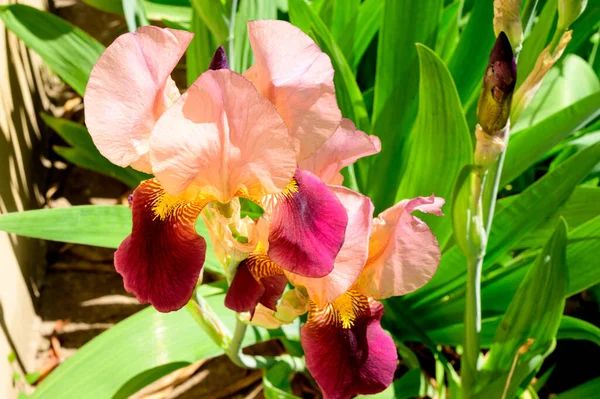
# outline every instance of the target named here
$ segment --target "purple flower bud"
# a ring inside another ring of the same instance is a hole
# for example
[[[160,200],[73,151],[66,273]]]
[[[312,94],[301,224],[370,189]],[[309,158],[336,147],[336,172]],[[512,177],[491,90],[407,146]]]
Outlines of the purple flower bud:
[[[493,134],[501,129],[506,125],[510,113],[511,101],[516,82],[516,65],[510,41],[504,32],[500,32],[493,48],[490,54],[489,63],[483,81],[482,90],[477,109],[478,122],[488,134]]]
[[[216,51],[212,59],[208,69],[210,70],[229,69],[229,64],[227,58],[226,53],[223,47],[219,46]]]

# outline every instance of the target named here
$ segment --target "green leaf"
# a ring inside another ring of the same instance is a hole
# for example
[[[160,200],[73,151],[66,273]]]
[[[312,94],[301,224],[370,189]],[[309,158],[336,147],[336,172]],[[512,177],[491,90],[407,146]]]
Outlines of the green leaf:
[[[225,10],[220,0],[190,0],[194,10],[195,10],[209,29],[214,37],[216,42],[220,44],[224,43],[229,38],[229,33],[225,15]]]
[[[493,393],[507,392],[505,397],[514,397],[518,387],[541,363],[553,345],[559,326],[565,303],[566,277],[567,273],[566,262],[567,225],[562,219],[558,224],[555,232],[537,258],[534,265],[529,271],[512,300],[497,330],[482,370],[480,397],[493,397]]]
[[[168,313],[160,313],[150,307],[139,312],[123,321],[86,344],[49,375],[37,388],[31,398],[67,398],[90,399],[101,398],[124,399],[155,380],[177,369],[202,359],[206,359],[222,354],[223,350],[213,343],[185,309]],[[235,325],[235,313],[224,307],[224,290],[218,286],[205,285],[199,288],[199,292],[230,329]],[[245,336],[244,347],[269,338],[269,331],[262,329],[254,328]]]
[[[459,1],[455,1],[444,8],[441,18],[436,44],[435,51],[445,62],[449,61],[457,46],[459,41],[459,13],[461,10],[462,3]]]
[[[49,240],[91,245],[112,248],[117,248],[124,239],[132,232],[132,217],[130,209],[125,206],[103,206],[85,205],[66,208],[45,209],[11,213],[0,215],[0,230],[24,236]],[[222,268],[215,257],[206,227],[199,218],[196,224],[196,231],[207,240],[207,249],[205,267],[213,273],[223,274]]]
[[[382,140],[382,153],[372,158],[368,181],[369,185],[368,193],[373,199],[377,210],[383,210],[392,204],[395,196],[395,189],[403,176],[398,172],[398,153],[406,144],[417,114],[417,105],[419,74],[419,65],[417,61],[417,50],[414,45],[417,41],[429,47],[434,47],[439,19],[443,4],[441,0],[424,1],[420,0],[385,1],[382,26],[379,32],[378,52],[373,111],[373,133]],[[392,173],[380,173],[387,170]]]
[[[452,198],[452,224],[453,236],[457,246],[458,246],[463,254],[467,254],[472,253],[469,228],[470,220],[469,216],[471,196],[471,190],[473,186],[474,172],[476,172],[476,167],[472,165],[465,165],[457,177],[453,191]]]
[[[266,399],[298,399],[298,397],[290,393],[291,391],[291,385],[290,385],[292,374],[291,366],[285,362],[278,362],[264,373],[263,379],[264,391],[264,395]]]
[[[600,346],[600,329],[592,324],[576,318],[568,316],[562,316],[556,338],[559,340],[585,340],[596,344]],[[443,327],[426,330],[427,335],[438,345],[459,346],[464,344],[464,323],[460,322],[455,324],[447,325]],[[496,331],[500,324],[502,317],[497,316],[484,319],[482,323],[480,335],[480,344],[482,348],[489,348]],[[419,335],[408,329],[399,329],[396,333],[395,338],[404,341],[419,341]]]
[[[353,34],[343,34],[340,38],[336,39],[341,50],[353,71],[356,71],[367,49],[379,30],[381,25],[384,0],[365,0],[361,5],[358,11],[357,17],[347,23],[347,29]]]
[[[140,3],[145,10],[148,20],[173,22],[185,29],[189,29],[191,20],[192,8],[188,0],[169,0],[168,2],[163,0],[142,0]],[[100,10],[124,15],[122,0],[83,0],[83,2]]]
[[[459,42],[448,64],[449,69],[455,82],[462,104],[465,105],[469,102],[473,102],[477,99],[481,84],[488,62],[490,53],[495,41],[495,37],[492,24],[493,16],[493,1],[476,1],[470,16],[469,21],[460,37]]]
[[[565,204],[555,212],[555,214],[537,226],[515,244],[515,248],[541,247],[552,234],[556,222],[559,216],[565,218],[570,230],[571,230],[589,221],[600,214],[600,187],[592,187],[578,186]],[[497,211],[511,204],[514,199],[518,198],[518,195],[502,199],[497,204]]]
[[[511,128],[514,133],[534,125],[587,97],[600,91],[600,82],[594,71],[588,63],[579,56],[569,54],[564,58],[547,73],[540,87],[531,102],[521,114],[517,122]]]
[[[532,70],[538,57],[548,42],[550,33],[553,26],[553,22],[557,13],[557,0],[547,0],[540,15],[531,32],[525,40],[523,44],[523,48],[519,56],[519,61],[517,65],[517,89],[527,77]]]
[[[592,398],[596,396],[600,390],[600,376],[585,383],[570,389],[555,396],[555,399],[573,399]]]
[[[149,25],[148,19],[146,13],[142,0],[122,0],[124,14],[127,25],[130,32],[135,32],[139,26],[145,26]]]
[[[46,114],[41,114],[42,118],[46,124],[59,134],[64,140],[75,148],[59,147],[54,147],[55,151],[64,158],[75,165],[115,178],[132,187],[137,187],[141,181],[146,180],[152,176],[135,170],[130,167],[123,168],[113,164],[101,155],[95,146],[88,131],[84,126],[65,119],[56,118]]]
[[[510,206],[500,210],[496,213],[488,242],[488,246],[484,264],[484,269],[488,268],[532,229],[553,214],[569,197],[577,185],[600,160],[600,142],[583,150],[570,158],[554,170],[547,174],[519,195]],[[426,313],[430,310],[430,317],[440,323],[445,323],[434,310],[442,311],[438,302],[464,284],[465,266],[465,258],[456,246],[443,253],[438,270],[432,279],[426,286],[414,293],[403,298],[414,308],[418,308],[419,312]]]
[[[330,27],[332,35],[337,43],[341,43],[341,39],[345,36],[354,37],[356,29],[358,25],[357,14],[361,5],[361,0],[345,0],[343,1],[334,1],[333,8],[333,17],[332,24]]]
[[[600,283],[600,269],[598,266],[598,253],[600,253],[600,216],[596,216],[595,218],[580,226],[569,235],[570,244],[567,254],[567,261],[569,265],[568,278],[567,295],[573,295],[586,289],[591,287],[596,284]]]
[[[186,51],[186,70],[188,87],[205,71],[207,70],[214,53],[218,47],[214,37],[195,9],[192,11],[191,30],[194,33],[194,37],[190,43]]]
[[[54,15],[25,5],[15,4],[0,7],[0,17],[8,29],[17,35],[25,44],[39,55],[49,67],[79,94],[83,96],[90,73],[93,66],[104,49],[102,45],[86,33],[73,25]]]
[[[417,45],[420,65],[419,110],[416,122],[410,136],[410,146],[405,148],[402,159],[406,159],[406,168],[394,201],[420,196],[428,196],[432,194],[450,200],[453,192],[454,180],[464,166],[472,162],[472,153],[471,136],[468,129],[456,90],[449,72],[439,57],[430,49],[422,45]],[[432,217],[426,215],[422,216],[442,244],[447,240],[451,232],[452,214],[452,205],[445,208],[446,217]]]
[[[570,158],[554,170],[547,174],[523,192],[518,201],[513,202],[512,206],[502,209],[494,218],[484,266],[489,266],[518,241],[522,236],[549,216],[565,201],[569,198],[575,187],[600,160],[600,143],[596,143]],[[533,208],[537,212],[530,212]]]
[[[334,82],[335,80],[336,94],[343,116],[352,120],[358,128],[364,131],[368,131],[369,124],[369,120],[362,94],[356,82],[356,79],[348,63],[324,22],[311,8],[304,0],[289,0],[290,20],[307,34],[311,34],[323,51],[328,54],[331,59],[335,73]]]
[[[521,175],[524,171],[532,165],[554,146],[600,114],[600,90],[568,107],[563,109],[533,126],[523,131],[514,134],[509,141],[500,185],[505,185]]]

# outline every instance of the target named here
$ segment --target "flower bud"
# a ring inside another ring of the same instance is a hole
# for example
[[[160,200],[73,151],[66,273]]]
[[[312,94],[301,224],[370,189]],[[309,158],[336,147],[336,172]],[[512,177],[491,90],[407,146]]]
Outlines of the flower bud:
[[[482,129],[481,125],[476,125],[476,147],[474,155],[474,164],[484,170],[487,170],[496,160],[505,149],[506,145],[506,136],[508,129],[508,124],[502,129],[497,131],[492,135],[490,135]]]
[[[582,14],[585,9],[587,5],[587,0],[559,0],[558,5],[558,12],[559,16],[558,21],[558,30],[567,30],[572,23]]]
[[[493,21],[495,36],[499,36],[501,32],[505,32],[514,49],[518,52],[521,47],[523,39],[523,30],[520,15],[522,0],[494,0],[494,17]]]
[[[516,65],[511,45],[505,33],[501,31],[490,54],[489,63],[483,81],[482,89],[478,104],[477,113],[478,121],[484,131],[491,135],[500,130],[506,125],[510,113],[511,101],[516,81]]]
[[[216,51],[212,59],[208,69],[210,70],[229,69],[228,59],[227,58],[226,53],[223,47],[219,46]]]

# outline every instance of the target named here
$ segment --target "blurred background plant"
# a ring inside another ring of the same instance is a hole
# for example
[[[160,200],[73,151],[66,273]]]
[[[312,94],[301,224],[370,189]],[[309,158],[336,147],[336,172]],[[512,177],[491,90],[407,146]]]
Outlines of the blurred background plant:
[[[431,282],[417,292],[387,301],[383,324],[395,340],[402,361],[394,384],[377,398],[435,397],[440,398],[535,398],[558,394],[557,398],[599,397],[600,371],[592,363],[600,354],[598,305],[600,289],[600,85],[600,1],[536,0],[515,1],[465,0],[175,0],[83,0],[101,11],[124,15],[125,24],[110,29],[110,38],[148,24],[188,30],[196,34],[178,69],[189,85],[206,69],[217,46],[225,46],[232,70],[243,72],[254,63],[245,23],[255,19],[286,19],[310,35],[331,58],[335,71],[336,92],[343,115],[353,120],[359,129],[382,139],[382,152],[345,169],[345,184],[371,197],[378,212],[401,199],[434,194],[447,200],[443,219],[421,215],[436,234],[443,252],[440,268]],[[149,307],[122,321],[87,344],[44,379],[32,394],[32,398],[125,398],[170,373],[224,352],[205,335],[185,309],[165,315]],[[79,96],[83,96],[89,72],[105,47],[83,30],[52,14],[20,4],[0,6],[0,19]],[[132,229],[129,207],[92,205],[0,215],[0,230],[35,238],[115,248]],[[42,119],[66,142],[53,150],[70,163],[111,177],[133,188],[147,175],[111,164],[95,148],[79,114],[67,119],[45,114]],[[477,110],[486,101],[490,55],[500,31],[505,31],[517,61],[512,110],[509,99],[503,122],[489,132],[485,114]],[[196,294],[232,329],[236,315],[223,306],[222,270],[208,248],[206,268],[216,282],[199,288]],[[292,398],[290,365],[279,363],[265,372],[262,386],[266,398]],[[299,323],[275,331],[253,328],[243,345],[278,338],[290,354],[299,355]],[[482,162],[483,138],[496,138],[495,152]],[[197,231],[207,233],[198,221]]]

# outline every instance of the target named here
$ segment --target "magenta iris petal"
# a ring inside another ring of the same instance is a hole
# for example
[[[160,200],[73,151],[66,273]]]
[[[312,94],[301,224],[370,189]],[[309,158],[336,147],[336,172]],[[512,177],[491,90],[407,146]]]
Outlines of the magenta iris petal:
[[[343,243],[348,220],[347,212],[337,197],[320,179],[310,172],[297,169],[294,178],[297,184],[297,191],[282,196],[275,209],[269,237],[269,247],[268,254],[271,259],[282,268],[290,272],[306,277],[317,278],[327,276],[333,269],[335,259]]]
[[[279,268],[267,259],[266,255],[259,255],[253,254],[239,264],[238,268],[226,295],[225,302],[226,307],[237,312],[250,312],[253,316],[256,306],[260,303],[264,306],[276,311],[277,302],[280,299],[287,284],[287,279]]]
[[[133,217],[133,231],[121,244],[115,254],[115,268],[123,277],[125,289],[134,294],[141,303],[151,303],[158,311],[165,312],[177,310],[184,306],[192,295],[205,259],[206,241],[195,232],[195,221],[202,209],[198,204],[182,204],[160,218],[153,210],[165,192],[155,179],[143,182],[134,192],[132,209]]]
[[[351,328],[345,329],[330,323],[310,321],[301,328],[301,342],[305,351],[307,367],[322,390],[326,398],[335,399],[348,399],[359,394],[373,394],[383,391],[392,383],[398,359],[396,349],[392,339],[380,326],[380,321],[383,314],[383,305],[377,302],[371,302],[369,314],[364,314],[358,317]]]

